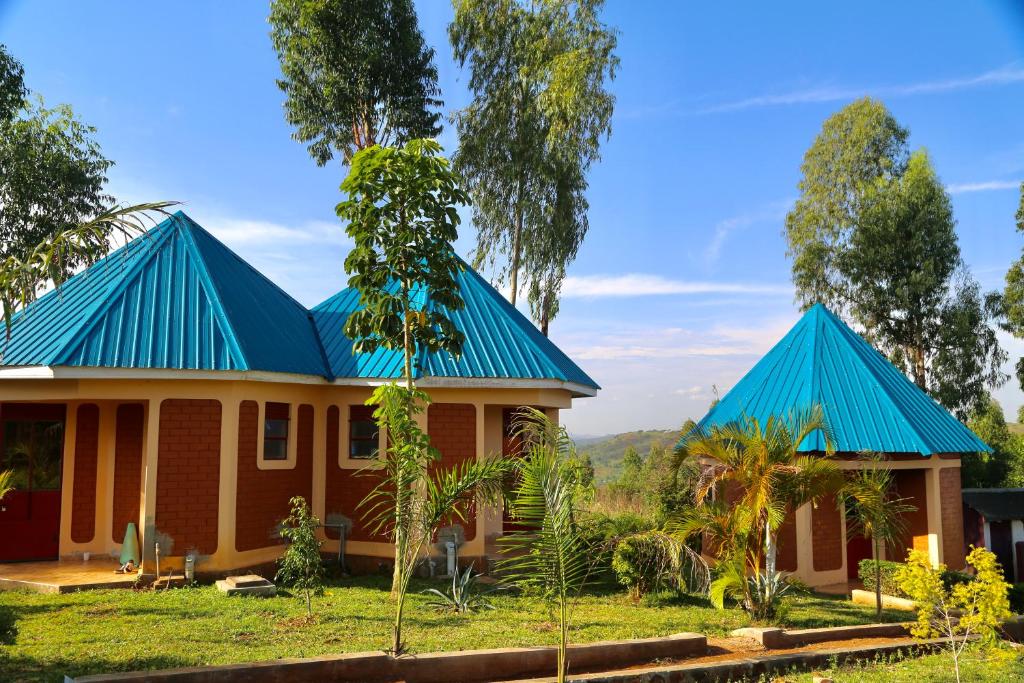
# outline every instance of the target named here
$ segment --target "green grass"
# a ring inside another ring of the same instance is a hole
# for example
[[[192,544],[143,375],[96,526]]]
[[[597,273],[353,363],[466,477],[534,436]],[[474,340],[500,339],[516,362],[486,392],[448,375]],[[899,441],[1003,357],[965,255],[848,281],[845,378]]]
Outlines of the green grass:
[[[938,653],[915,657],[897,657],[887,660],[824,670],[837,683],[947,683],[955,680],[952,659],[948,653]],[[1024,656],[1007,648],[992,652],[968,651],[961,660],[961,675],[964,683],[1011,683],[1024,681]],[[812,683],[812,673],[790,674],[783,679],[788,683]]]
[[[12,608],[18,619],[19,636],[13,646],[0,646],[0,680],[59,681],[63,675],[227,663],[381,649],[389,644],[392,609],[388,596],[389,581],[379,576],[334,581],[325,596],[315,599],[316,621],[303,624],[304,604],[298,598],[284,595],[269,599],[226,597],[210,587],[156,591],[107,590],[55,595],[12,592],[0,593],[0,605]],[[494,599],[497,610],[462,616],[436,614],[424,606],[426,596],[411,594],[404,636],[416,652],[554,644],[558,634],[546,607],[535,598],[506,595]],[[750,622],[738,608],[719,612],[700,599],[649,602],[635,606],[621,592],[597,590],[581,598],[574,616],[573,639],[577,642],[648,637],[689,631],[721,636]],[[844,600],[814,595],[794,596],[785,622],[795,628],[874,622],[874,612]],[[886,613],[889,620],[906,619],[906,613]],[[436,584],[417,583],[413,590]]]

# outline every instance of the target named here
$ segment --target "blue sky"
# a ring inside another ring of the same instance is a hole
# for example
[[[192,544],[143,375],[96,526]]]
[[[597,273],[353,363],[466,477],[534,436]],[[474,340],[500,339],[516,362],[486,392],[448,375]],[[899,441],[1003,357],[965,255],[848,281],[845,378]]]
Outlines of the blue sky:
[[[598,398],[578,401],[563,419],[575,434],[601,434],[639,428],[668,428],[704,413],[715,387],[725,392],[797,319],[781,230],[784,214],[795,197],[801,157],[827,116],[861,94],[877,95],[910,130],[913,147],[926,147],[953,196],[965,260],[985,288],[997,287],[1023,244],[1013,227],[1017,185],[1024,177],[1024,10],[1011,2],[806,2],[733,4],[610,0],[604,19],[619,30],[620,71],[611,86],[617,98],[612,136],[591,176],[591,231],[570,276],[552,337],[604,387]],[[284,122],[264,1],[166,3],[0,0],[0,39],[25,65],[27,83],[50,103],[70,102],[83,120],[97,127],[103,150],[117,164],[110,174],[110,191],[125,201],[180,199],[186,211],[306,305],[317,303],[344,285],[345,236],[334,212],[344,171],[340,164],[318,169]],[[467,103],[466,76],[453,62],[445,31],[453,11],[446,0],[419,1],[421,29],[435,49],[446,113]],[[1024,395],[1012,381],[996,394],[1010,415],[1024,402]],[[465,254],[473,244],[473,227],[467,223],[457,248]],[[1012,362],[1024,353],[1024,344],[1004,337]],[[440,139],[449,150],[457,143],[450,127]]]

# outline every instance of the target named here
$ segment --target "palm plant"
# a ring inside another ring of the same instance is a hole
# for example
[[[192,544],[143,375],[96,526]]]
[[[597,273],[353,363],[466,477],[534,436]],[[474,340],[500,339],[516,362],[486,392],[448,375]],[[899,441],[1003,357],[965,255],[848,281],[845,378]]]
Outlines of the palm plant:
[[[564,428],[551,420],[541,411],[531,408],[522,408],[517,416],[515,431],[522,445],[522,458],[516,461],[516,483],[510,500],[511,516],[523,527],[502,537],[503,551],[507,554],[498,567],[512,584],[539,588],[556,607],[559,617],[558,682],[563,683],[568,672],[567,650],[572,601],[587,583],[592,566],[591,550],[584,541],[576,520],[577,469],[570,465],[575,456],[575,447]]]
[[[880,619],[882,610],[881,585],[881,549],[883,545],[895,545],[903,540],[906,530],[906,514],[917,509],[904,498],[895,497],[893,486],[894,480],[892,470],[885,466],[883,456],[873,453],[863,454],[864,466],[849,473],[840,496],[846,508],[848,521],[847,532],[851,536],[857,533],[872,543],[875,572],[876,614]]]
[[[476,504],[493,505],[501,501],[506,477],[512,468],[509,460],[498,457],[470,460],[443,471],[431,473],[432,467],[440,458],[438,451],[430,445],[429,436],[421,430],[414,416],[422,413],[430,398],[419,389],[409,390],[393,383],[379,387],[366,403],[377,406],[374,416],[388,434],[388,447],[365,472],[379,477],[379,482],[361,503],[375,533],[387,533],[396,547],[393,585],[396,605],[391,652],[397,656],[408,651],[402,637],[403,612],[410,579],[425,547],[441,525],[451,519],[466,520],[468,511]]]
[[[842,488],[842,475],[833,460],[800,452],[800,448],[811,435],[820,432],[823,436],[826,456],[834,452],[834,436],[820,406],[790,412],[786,417],[770,416],[764,423],[751,417],[708,429],[695,426],[685,437],[680,447],[680,458],[700,463],[701,475],[694,486],[694,505],[682,513],[674,526],[675,532],[687,539],[702,534],[722,565],[711,596],[721,598],[728,594],[741,598],[748,610],[755,610],[762,571],[774,580],[776,573],[777,534],[788,512],[808,503],[814,504]],[[715,499],[724,494],[727,500]]]
[[[40,290],[50,281],[59,287],[71,268],[81,262],[90,263],[105,255],[117,239],[127,239],[144,232],[150,223],[155,223],[150,214],[166,215],[167,208],[177,203],[164,201],[112,207],[86,222],[71,226],[53,235],[26,254],[11,254],[0,260],[0,306],[2,306],[7,338],[9,338],[12,319],[15,312],[35,299]]]
[[[0,471],[0,500],[3,500],[15,488],[13,483],[14,475],[14,470],[7,470],[5,471]]]

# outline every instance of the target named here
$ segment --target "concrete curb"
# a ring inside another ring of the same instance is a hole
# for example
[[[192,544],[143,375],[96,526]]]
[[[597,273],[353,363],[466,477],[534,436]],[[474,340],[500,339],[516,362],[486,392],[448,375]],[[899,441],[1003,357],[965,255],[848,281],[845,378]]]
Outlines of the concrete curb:
[[[898,643],[861,647],[836,648],[794,653],[755,656],[726,661],[714,662],[681,663],[673,665],[571,676],[569,680],[578,683],[712,683],[722,681],[755,680],[762,676],[767,675],[829,667],[834,663],[841,664],[857,661],[871,660],[881,656],[915,650],[930,651],[940,648],[944,642],[940,639],[917,641],[908,639]],[[505,683],[555,683],[556,677],[511,681]]]
[[[878,638],[882,637],[897,638],[909,637],[908,623],[878,623],[874,624],[822,628],[787,630],[772,628],[747,627],[731,631],[732,636],[752,638],[768,649],[781,649],[816,643],[864,638]]]

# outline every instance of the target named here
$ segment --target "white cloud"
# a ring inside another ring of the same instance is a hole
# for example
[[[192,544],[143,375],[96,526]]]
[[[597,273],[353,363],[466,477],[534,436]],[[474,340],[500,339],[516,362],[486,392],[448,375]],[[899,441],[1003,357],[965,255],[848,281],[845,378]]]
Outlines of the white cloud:
[[[602,275],[568,276],[563,285],[562,298],[584,298],[629,297],[660,295],[723,294],[776,295],[791,295],[793,290],[790,285],[676,280],[656,275],[634,273],[621,275]]]
[[[234,245],[271,245],[275,244],[285,246],[297,244],[348,244],[349,240],[342,226],[325,221],[307,221],[296,226],[261,220],[238,218],[211,218],[202,223],[215,236],[226,243]]]
[[[988,181],[969,183],[949,184],[946,188],[950,194],[958,194],[1015,189],[1020,188],[1022,180],[1009,180],[1007,181]]]
[[[782,220],[793,203],[794,199],[786,199],[769,203],[755,210],[722,220],[715,225],[714,234],[704,251],[705,262],[713,263],[718,260],[723,246],[728,238],[733,232],[763,221],[778,221]]]
[[[767,94],[719,104],[702,109],[699,113],[718,113],[766,107],[851,100],[867,94],[885,97],[900,97],[947,92],[989,86],[1014,84],[1024,82],[1024,68],[1013,64],[972,76],[960,77],[898,85],[866,87],[823,86],[775,94]]]

